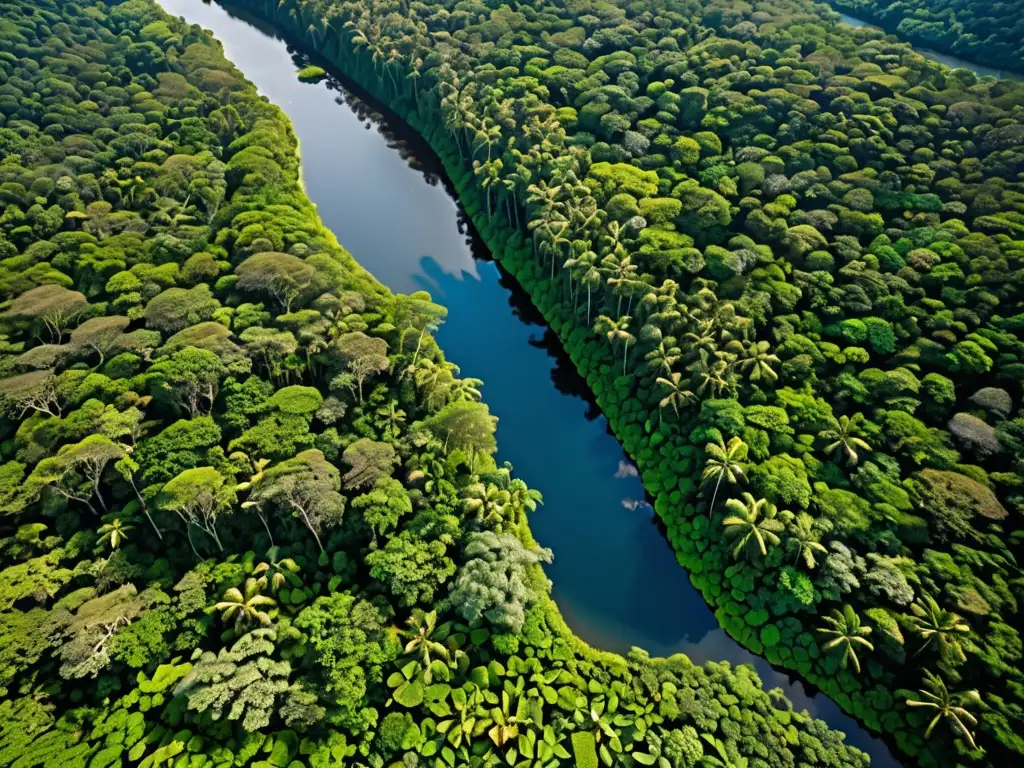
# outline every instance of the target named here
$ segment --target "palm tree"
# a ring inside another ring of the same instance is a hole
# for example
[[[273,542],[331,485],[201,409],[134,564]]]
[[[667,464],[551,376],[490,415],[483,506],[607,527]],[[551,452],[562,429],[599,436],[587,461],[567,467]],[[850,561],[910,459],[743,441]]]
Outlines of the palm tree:
[[[623,361],[623,375],[625,375],[628,358],[629,345],[637,339],[628,330],[631,319],[629,316],[622,316],[617,321],[601,314],[595,324],[595,331],[604,334],[613,347],[617,342],[621,342],[624,348]]]
[[[870,452],[871,448],[864,440],[856,436],[859,432],[860,424],[864,417],[862,413],[856,413],[853,418],[844,415],[840,416],[837,422],[830,428],[819,433],[819,437],[830,442],[825,448],[825,453],[830,456],[838,450],[842,449],[840,455],[846,457],[852,465],[856,465],[858,461],[857,449]]]
[[[844,670],[851,662],[855,671],[859,673],[861,669],[855,646],[860,646],[870,651],[874,651],[874,646],[867,638],[872,632],[872,627],[862,625],[859,617],[851,606],[847,604],[840,610],[834,609],[829,616],[822,617],[827,626],[818,628],[818,632],[832,638],[823,645],[825,652],[841,647],[842,653],[840,664]]]
[[[925,670],[925,686],[927,690],[920,690],[921,700],[908,699],[906,703],[909,707],[934,709],[936,713],[925,732],[925,737],[929,738],[935,727],[942,720],[946,720],[955,736],[962,737],[974,751],[978,748],[970,729],[978,724],[978,719],[965,708],[970,704],[981,702],[981,697],[977,690],[954,693],[949,692],[944,682],[937,675]]]
[[[750,343],[745,348],[737,339],[727,345],[726,349],[737,355],[736,366],[746,373],[752,381],[764,380],[772,383],[778,379],[778,375],[771,366],[779,362],[779,358],[770,352],[770,343],[764,340]]]
[[[241,482],[235,486],[235,491],[249,490],[263,478],[265,471],[271,461],[265,458],[253,459],[246,454],[239,452],[251,463],[253,472],[248,481]],[[247,500],[241,504],[241,508],[255,510],[267,533],[271,546],[274,546],[273,536],[265,510],[257,502]]]
[[[715,479],[715,488],[709,509],[709,519],[713,512],[715,503],[721,482],[725,479],[731,486],[739,482],[746,482],[746,478],[740,462],[746,459],[748,447],[746,443],[737,436],[733,436],[726,445],[720,435],[716,443],[709,443],[705,445],[706,463],[702,475],[702,484]]]
[[[477,522],[482,524],[489,523],[500,527],[506,517],[506,508],[511,501],[508,492],[491,483],[477,482],[469,485],[463,491],[463,508],[468,515],[472,515]]]
[[[501,182],[501,172],[504,165],[499,157],[493,160],[489,159],[484,163],[474,160],[473,164],[474,170],[474,174],[481,177],[480,187],[485,191],[488,218],[492,217],[492,188],[496,188]]]
[[[795,518],[789,531],[790,535],[790,541],[795,543],[796,555],[795,561],[803,560],[808,569],[812,569],[816,567],[815,553],[827,554],[827,549],[819,542],[817,533],[814,529],[814,518],[809,514],[802,512]]]
[[[672,368],[681,358],[681,350],[676,344],[675,337],[667,336],[660,339],[657,346],[645,354],[646,367],[650,370],[660,372],[667,376],[672,373]],[[654,326],[644,326],[645,330]],[[643,337],[643,331],[640,336]]]
[[[301,586],[301,579],[298,575],[302,568],[291,558],[285,558],[271,563],[263,562],[257,564],[253,570],[252,575],[258,580],[258,584],[263,587],[267,586],[267,574],[270,574],[269,586],[275,595],[284,587],[289,584],[293,586]],[[267,554],[276,553],[275,547]]]
[[[119,519],[115,518],[108,522],[103,524],[99,529],[100,541],[108,544],[111,550],[116,550],[128,537],[128,532],[133,530],[133,526],[124,524],[123,525]]]
[[[225,591],[221,601],[215,604],[214,609],[222,611],[222,620],[226,622],[234,617],[236,629],[252,622],[256,622],[265,627],[271,625],[271,619],[268,613],[261,610],[261,606],[275,606],[277,601],[260,593],[266,583],[264,579],[248,578],[244,585],[244,591],[234,587]]]
[[[677,418],[679,417],[679,412],[680,406],[685,404],[689,400],[694,398],[694,394],[686,388],[680,372],[673,372],[669,374],[669,378],[658,377],[655,382],[665,388],[666,394],[659,403],[659,408],[664,409],[668,404],[672,406]]]
[[[406,421],[407,415],[405,411],[398,406],[398,402],[394,400],[390,400],[386,405],[381,406],[376,409],[376,425],[384,430],[385,436],[389,436],[393,439],[399,435],[402,426]]]
[[[924,595],[922,599],[910,605],[913,615],[909,619],[915,630],[925,641],[917,653],[921,652],[934,640],[937,644],[941,658],[945,660],[953,659],[962,663],[967,660],[959,639],[969,635],[971,628],[959,615],[941,608],[931,595]]]
[[[632,264],[629,254],[615,255],[609,254],[602,259],[601,267],[606,275],[608,284],[617,296],[616,316],[621,315],[621,303],[623,296],[629,291],[629,286],[636,283],[638,270],[637,266]]]
[[[432,655],[447,662],[450,657],[449,649],[443,644],[432,639],[437,624],[437,611],[426,613],[417,608],[406,622],[410,628],[399,633],[408,639],[404,649],[406,655],[418,653],[424,670],[424,680],[428,685],[431,681],[431,671]]]
[[[763,499],[755,499],[749,492],[743,492],[742,500],[730,499],[725,503],[726,510],[732,513],[722,521],[726,536],[739,539],[732,553],[736,560],[751,541],[755,542],[762,556],[767,556],[767,545],[777,546],[780,542],[778,533],[785,529],[783,523],[776,518],[777,512],[776,507]]]
[[[525,513],[533,513],[539,504],[543,504],[543,496],[539,491],[532,489],[521,479],[512,477],[512,464],[506,461],[502,467],[481,476],[481,479],[503,491],[507,496],[507,500],[505,516],[515,525],[519,524]]]
[[[693,374],[699,383],[697,387],[697,394],[703,396],[708,389],[714,395],[718,395],[728,388],[730,383],[727,377],[728,364],[717,355],[721,353],[715,353],[715,359],[711,357],[706,349],[700,349],[698,358],[687,366],[687,370]]]
[[[483,380],[476,378],[469,377],[456,379],[452,382],[449,392],[451,402],[468,401],[479,401],[482,396],[480,389],[483,385]]]

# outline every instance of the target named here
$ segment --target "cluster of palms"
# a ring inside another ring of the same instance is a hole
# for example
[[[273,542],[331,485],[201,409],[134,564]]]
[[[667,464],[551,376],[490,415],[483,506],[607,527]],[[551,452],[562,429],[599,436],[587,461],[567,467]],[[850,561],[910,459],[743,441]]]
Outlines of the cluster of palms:
[[[505,466],[481,476],[478,480],[462,489],[464,515],[482,526],[501,532],[507,527],[515,529],[526,521],[526,513],[535,511],[537,505],[544,503],[540,492],[530,488],[521,479],[513,477],[511,464],[506,461]]]
[[[277,615],[278,601],[264,593],[269,589],[275,596],[288,584],[302,583],[297,575],[301,569],[292,558],[285,558],[275,563],[261,562],[256,565],[241,587],[231,587],[224,592],[220,601],[214,604],[213,610],[221,612],[221,618],[224,623],[231,623],[235,633],[240,635],[253,626],[270,627]]]
[[[721,521],[726,538],[736,541],[732,553],[735,559],[745,553],[767,557],[770,548],[782,544],[781,534],[788,534],[787,546],[810,571],[817,566],[816,555],[826,555],[828,550],[822,545],[814,519],[806,513],[796,515],[743,491],[740,499],[730,498],[725,503],[726,516]],[[930,594],[910,605],[911,614],[904,619],[922,642],[915,653],[919,654],[930,648],[935,651],[940,667],[956,677],[955,667],[968,659],[963,648],[971,632],[970,626],[958,615],[941,607]],[[926,737],[930,736],[939,722],[945,720],[955,736],[962,737],[973,750],[977,748],[972,729],[978,721],[965,707],[982,701],[976,690],[952,694],[938,675],[926,669],[924,689],[919,692],[921,699],[908,698],[907,706],[934,709],[935,714],[926,731]],[[873,652],[876,648],[869,639],[873,632],[850,605],[843,605],[824,617],[818,632],[825,637],[822,650],[838,654],[840,668],[861,672],[861,654]],[[715,487],[709,508],[713,510],[721,483],[733,486],[746,482],[743,463],[747,456],[747,446],[739,437],[732,437],[727,444],[722,440],[707,445],[703,481]],[[859,420],[842,416],[833,427],[818,435],[826,442],[825,452],[856,464],[859,450],[870,451],[868,444],[857,436]]]
[[[632,262],[628,246],[647,223],[638,216],[624,223],[610,220],[583,179],[589,174],[589,154],[570,144],[552,106],[535,91],[510,98],[486,78],[478,78],[457,45],[439,45],[441,64],[431,67],[426,88],[419,83],[426,72],[423,52],[439,48],[417,11],[401,3],[335,3],[330,0],[309,0],[297,8],[285,0],[267,0],[271,16],[283,10],[297,19],[316,45],[368,52],[370,65],[383,94],[412,99],[422,112],[437,114],[464,160],[471,163],[490,216],[500,209],[512,226],[526,225],[542,267],[554,279],[562,275],[566,305],[621,356],[623,375],[634,361],[638,373],[656,385],[662,418],[671,413],[678,419],[704,397],[736,396],[743,382],[761,390],[775,385],[779,361],[768,341],[754,338],[752,321],[737,314],[735,306],[718,298],[710,285],[698,277],[685,290],[670,278],[656,284]],[[813,570],[826,551],[812,516],[779,509],[745,492],[740,499],[728,498],[721,524],[735,556],[765,556],[785,539],[795,561]],[[963,648],[957,637],[969,629],[956,615],[943,612],[927,595],[908,619],[924,641],[922,650],[933,645],[946,665],[963,659]],[[872,652],[871,631],[848,605],[831,612],[821,630],[827,651],[839,653],[840,665],[860,671],[859,653]],[[708,514],[713,516],[721,485],[735,486],[745,482],[746,445],[736,437],[708,445],[703,480],[714,487]],[[510,491],[486,480],[464,490],[466,513],[481,520],[515,522],[523,510],[509,500]],[[417,363],[415,357],[409,373],[435,407],[453,397],[478,397],[476,381],[451,394],[457,371],[451,364]],[[820,435],[824,453],[854,466],[871,447],[859,436],[860,416],[842,416]],[[960,717],[953,729],[973,746],[969,719],[950,708],[956,698],[929,684],[943,718]],[[444,468],[428,461],[412,471],[430,483],[442,480]]]
[[[498,206],[512,226],[527,225],[536,252],[552,279],[563,273],[567,301],[581,320],[621,351],[624,373],[631,358],[638,360],[641,374],[650,375],[665,392],[660,405],[676,412],[698,396],[719,396],[735,390],[741,377],[761,387],[775,383],[778,360],[767,341],[751,339],[753,323],[737,314],[733,305],[719,300],[703,280],[694,280],[688,292],[669,278],[656,285],[633,264],[627,245],[647,224],[639,215],[624,223],[610,219],[584,180],[589,169],[589,154],[570,144],[553,107],[539,92],[528,91],[513,99],[483,78],[476,78],[463,52],[454,46],[441,46],[441,63],[430,70],[430,88],[418,85],[424,74],[423,52],[435,48],[426,23],[414,11],[402,15],[393,4],[338,4],[325,0],[312,0],[297,6],[277,0],[267,0],[270,16],[288,12],[316,45],[329,53],[333,46],[368,52],[372,75],[385,95],[413,99],[419,110],[437,114],[464,160],[472,162],[490,217]]]

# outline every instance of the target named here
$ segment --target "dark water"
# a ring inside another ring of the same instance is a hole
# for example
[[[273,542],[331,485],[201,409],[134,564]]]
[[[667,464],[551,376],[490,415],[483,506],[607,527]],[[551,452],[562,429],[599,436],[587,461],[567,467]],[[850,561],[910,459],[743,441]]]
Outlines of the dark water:
[[[660,657],[683,651],[698,663],[711,660],[754,664],[768,688],[781,685],[791,700],[849,735],[849,741],[872,755],[874,765],[896,765],[885,746],[858,726],[823,695],[808,696],[803,686],[740,647],[722,630],[660,533],[637,473],[588,396],[587,387],[527,299],[487,256],[442,180],[439,162],[409,130],[381,115],[335,80],[313,85],[298,82],[291,50],[265,26],[198,0],[160,0],[166,10],[212,30],[223,43],[227,55],[265,95],[288,112],[300,140],[305,186],[325,223],[362,264],[395,291],[427,290],[450,311],[437,337],[448,358],[460,366],[463,374],[485,380],[484,398],[498,419],[499,460],[510,460],[519,475],[544,494],[545,504],[530,519],[536,538],[556,554],[548,570],[559,607],[571,628],[593,646],[622,653],[637,645]]]
[[[953,69],[967,69],[972,71],[980,77],[990,75],[1000,79],[1007,78],[1016,78],[1020,76],[1011,72],[990,67],[963,59],[954,55],[914,46],[915,51],[926,58],[945,65]],[[855,28],[873,26],[879,26],[871,22],[863,20],[837,10],[842,22]]]

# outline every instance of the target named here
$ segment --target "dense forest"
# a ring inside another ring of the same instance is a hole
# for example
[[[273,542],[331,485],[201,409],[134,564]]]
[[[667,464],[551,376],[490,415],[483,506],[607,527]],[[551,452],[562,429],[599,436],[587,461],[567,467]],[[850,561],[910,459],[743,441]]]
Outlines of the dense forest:
[[[728,632],[752,650],[812,681],[871,728],[887,733],[908,761],[926,765],[1010,765],[1024,753],[1024,654],[1020,626],[1024,446],[1021,270],[1024,253],[1024,85],[936,65],[878,29],[840,27],[834,10],[809,2],[547,0],[540,3],[390,0],[239,0],[242,5],[295,36],[383,100],[428,138],[445,162],[466,208],[493,252],[526,289],[560,337],[641,473],[678,556]]]
[[[894,2],[883,0],[830,0],[835,7],[863,19],[872,21],[916,44],[955,54],[969,60],[998,68],[1024,72],[1024,6],[1008,2],[987,2],[983,0],[898,0]]]
[[[639,649],[626,658],[589,649],[569,633],[551,600],[540,564],[551,556],[531,538],[527,520],[543,500],[495,459],[495,420],[480,401],[479,381],[459,378],[431,335],[446,313],[424,293],[395,297],[369,276],[323,227],[299,183],[296,144],[289,122],[228,63],[209,34],[166,16],[152,0],[12,0],[0,12],[0,406],[0,765],[16,768],[195,768],[462,767],[733,766],[867,766],[867,757],[774,692],[765,692],[751,668],[649,659]]]

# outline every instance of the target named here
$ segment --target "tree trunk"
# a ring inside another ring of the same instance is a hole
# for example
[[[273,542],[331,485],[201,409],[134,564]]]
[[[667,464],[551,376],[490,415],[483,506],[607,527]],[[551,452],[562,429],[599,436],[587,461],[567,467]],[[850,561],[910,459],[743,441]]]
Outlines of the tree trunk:
[[[709,510],[708,517],[710,521],[712,516],[715,503],[720,484],[724,475],[724,470],[719,476],[718,480],[716,483],[715,489]]]
[[[271,547],[275,546],[273,536],[266,517],[264,513],[261,511],[257,513],[268,534],[268,537],[270,541]]]
[[[325,551],[320,538],[310,521],[305,511],[299,511],[306,526],[311,532],[315,539],[318,547],[321,552]]]

